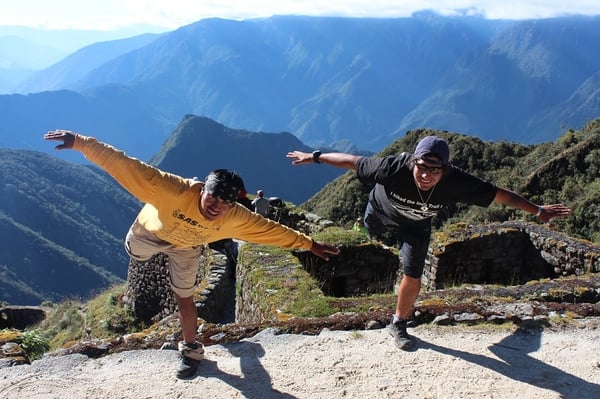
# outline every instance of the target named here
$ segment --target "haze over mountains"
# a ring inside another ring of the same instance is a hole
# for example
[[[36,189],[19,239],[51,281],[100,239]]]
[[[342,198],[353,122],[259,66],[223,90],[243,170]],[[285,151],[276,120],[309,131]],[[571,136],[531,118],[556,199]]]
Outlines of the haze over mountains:
[[[46,130],[62,127],[97,136],[146,160],[155,154],[186,113],[207,117],[232,128],[263,132],[290,132],[309,146],[337,146],[378,151],[411,128],[435,128],[471,134],[486,139],[533,143],[552,140],[568,128],[580,128],[599,113],[600,56],[595,50],[600,38],[599,17],[573,17],[525,21],[501,21],[470,17],[443,17],[423,12],[411,18],[378,19],[284,16],[242,21],[206,19],[166,33],[92,45],[15,85],[14,89],[27,94],[0,95],[0,111],[4,122],[0,128],[0,146],[48,151],[38,138]]]

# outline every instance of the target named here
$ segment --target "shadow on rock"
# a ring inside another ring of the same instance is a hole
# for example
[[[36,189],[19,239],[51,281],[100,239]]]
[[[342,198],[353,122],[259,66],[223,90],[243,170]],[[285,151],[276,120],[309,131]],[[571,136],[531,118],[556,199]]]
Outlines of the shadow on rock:
[[[490,346],[489,350],[501,360],[486,356],[443,347],[419,339],[419,349],[430,349],[446,355],[457,357],[469,362],[494,371],[514,380],[544,389],[551,390],[565,398],[576,397],[583,399],[595,399],[600,397],[600,385],[589,382],[530,356],[529,353],[535,352],[541,348],[542,330],[535,331],[519,328],[512,334],[503,339],[499,342]]]
[[[226,373],[219,369],[216,362],[205,359],[201,365],[198,374],[203,377],[213,377],[222,380],[223,382],[236,389],[246,398],[251,399],[297,399],[293,396],[273,389],[271,378],[259,360],[265,353],[263,347],[257,343],[245,341],[235,343],[227,344],[224,348],[229,351],[232,355],[240,359],[240,366],[242,377]]]

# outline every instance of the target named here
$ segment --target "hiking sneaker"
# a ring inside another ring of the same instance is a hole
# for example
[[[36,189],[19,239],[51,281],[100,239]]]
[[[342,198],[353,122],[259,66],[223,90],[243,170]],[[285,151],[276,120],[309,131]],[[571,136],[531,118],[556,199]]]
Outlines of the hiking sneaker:
[[[407,332],[407,324],[406,320],[399,320],[391,323],[387,327],[389,334],[394,337],[395,345],[400,349],[404,350],[408,350],[412,348],[413,343],[410,337]]]
[[[182,341],[178,343],[178,349],[181,355],[181,361],[177,369],[177,378],[188,378],[194,376],[196,373],[200,362],[204,357],[204,349],[201,343],[197,342],[197,341],[191,344]]]

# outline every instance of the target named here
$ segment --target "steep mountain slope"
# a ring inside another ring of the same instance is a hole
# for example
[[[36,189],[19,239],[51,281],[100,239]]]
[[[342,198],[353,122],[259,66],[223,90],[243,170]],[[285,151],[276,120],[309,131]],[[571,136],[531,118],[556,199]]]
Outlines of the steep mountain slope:
[[[86,297],[96,290],[126,277],[128,260],[123,249],[122,239],[141,204],[124,191],[108,176],[94,168],[71,164],[37,152],[0,149],[0,233],[3,243],[0,249],[0,300],[23,304],[37,304],[43,300],[56,300],[71,296]]]
[[[326,184],[341,174],[344,170],[333,168],[310,168],[293,166],[285,154],[291,150],[313,151],[290,133],[262,133],[231,129],[206,118],[188,114],[165,143],[158,154],[150,160],[160,168],[188,177],[197,176],[202,180],[213,169],[224,168],[236,170],[243,177],[247,191],[254,195],[258,189],[262,189],[267,197],[275,196],[294,203],[299,204],[317,192]]]
[[[524,143],[538,143],[558,136],[565,127],[582,128],[584,123],[600,115],[600,107],[597,100],[598,82],[597,74],[600,70],[600,59],[590,55],[590,50],[600,39],[600,18],[565,18],[556,20],[525,21],[503,30],[491,37],[485,49],[468,54],[449,70],[434,92],[409,114],[391,136],[416,126],[469,133],[476,132],[478,137],[488,140],[501,138]]]
[[[65,58],[60,62],[49,67],[38,73],[16,86],[15,91],[21,93],[27,93],[54,90],[70,89],[74,87],[79,80],[106,62],[146,45],[156,39],[160,35],[152,34],[145,34],[126,39],[107,42],[96,43],[79,50]]]
[[[476,20],[462,20],[457,25],[454,20],[398,19],[391,20],[293,17],[274,17],[267,20],[233,21],[214,19],[200,21],[172,32],[148,46],[114,60],[81,81],[78,90],[114,83],[130,83],[143,87],[162,83],[165,87],[159,89],[164,100],[187,107],[191,113],[210,117],[234,128],[273,131],[288,129],[305,142],[315,145],[326,145],[346,137],[362,148],[367,148],[372,136],[390,131],[390,122],[412,109],[425,94],[436,87],[437,78],[465,52],[465,44],[482,45],[498,23],[481,24]],[[445,42],[443,47],[438,45],[442,37]]]

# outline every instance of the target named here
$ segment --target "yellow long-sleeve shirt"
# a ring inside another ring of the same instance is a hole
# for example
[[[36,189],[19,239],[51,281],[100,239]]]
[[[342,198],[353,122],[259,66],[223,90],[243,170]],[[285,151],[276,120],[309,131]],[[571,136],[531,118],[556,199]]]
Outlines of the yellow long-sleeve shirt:
[[[227,214],[213,221],[206,220],[200,212],[199,208],[202,188],[205,183],[187,179],[160,170],[135,158],[130,157],[121,151],[92,137],[77,135],[72,148],[78,150],[89,160],[103,169],[129,192],[145,204],[137,216],[138,222],[148,230],[154,233],[157,237],[178,247],[192,247],[228,238],[233,238],[256,243],[276,245],[280,247],[310,249],[312,245],[312,239],[306,235],[256,214],[237,203]]]

